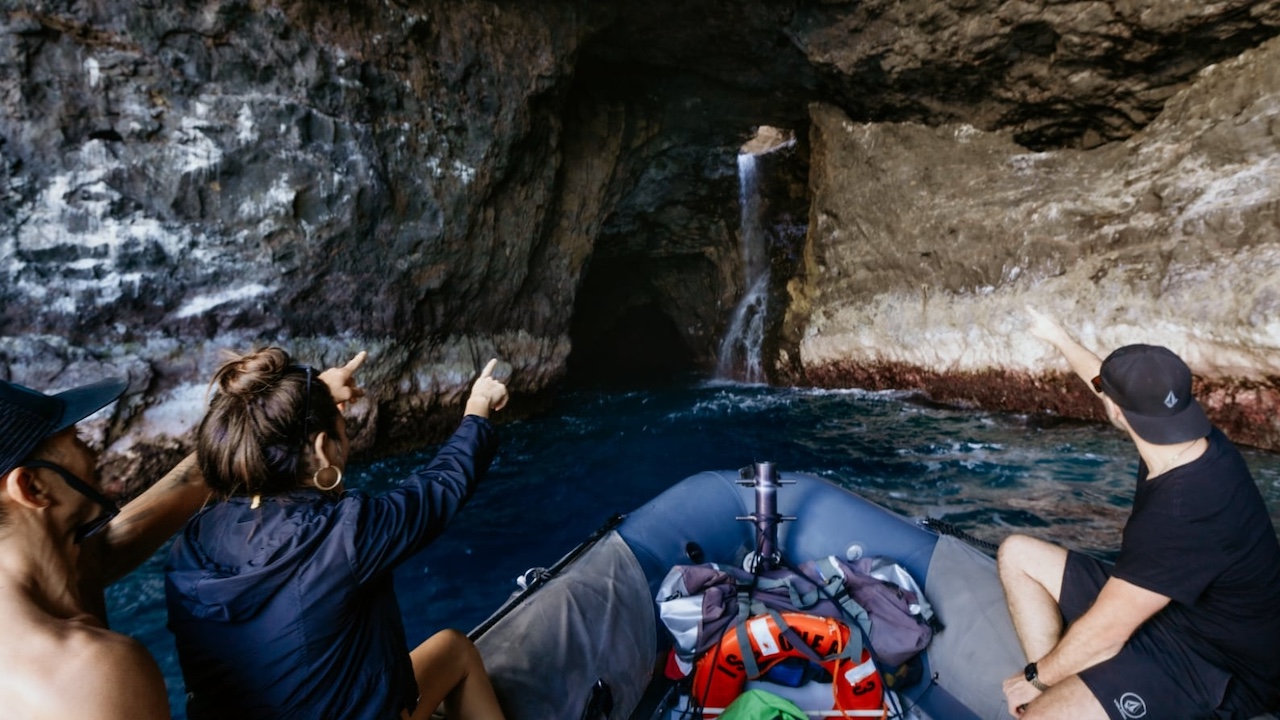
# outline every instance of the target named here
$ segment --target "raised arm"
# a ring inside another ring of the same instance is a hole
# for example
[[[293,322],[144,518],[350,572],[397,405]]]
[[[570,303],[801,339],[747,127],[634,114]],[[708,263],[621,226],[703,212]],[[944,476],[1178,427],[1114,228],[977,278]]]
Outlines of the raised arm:
[[[1026,309],[1031,319],[1030,334],[1054,346],[1066,359],[1074,372],[1092,390],[1092,379],[1098,376],[1103,361],[1093,352],[1083,346],[1054,320],[1028,305]]]
[[[123,507],[120,514],[112,520],[96,545],[97,568],[84,568],[87,577],[93,577],[95,569],[100,571],[99,578],[103,586],[113,583],[143,563],[201,507],[208,501],[210,494],[197,467],[196,456],[192,453],[143,493]]]
[[[508,394],[504,384],[492,376],[498,360],[489,361],[473,385],[465,406],[465,415],[459,427],[427,466],[417,470],[397,488],[362,504],[357,528],[358,536],[351,546],[353,567],[361,583],[388,570],[429,543],[441,533],[470,497],[487,472],[497,450],[498,440],[487,416],[507,405]]]

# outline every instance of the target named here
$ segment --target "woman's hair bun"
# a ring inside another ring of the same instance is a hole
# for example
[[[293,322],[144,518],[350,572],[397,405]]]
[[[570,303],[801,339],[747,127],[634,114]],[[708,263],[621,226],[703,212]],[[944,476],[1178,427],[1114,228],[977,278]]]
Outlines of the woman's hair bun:
[[[230,396],[250,396],[259,394],[272,388],[277,384],[282,374],[290,365],[290,358],[284,350],[274,347],[270,347],[248,353],[242,356],[233,355],[219,367],[213,379],[219,391]]]

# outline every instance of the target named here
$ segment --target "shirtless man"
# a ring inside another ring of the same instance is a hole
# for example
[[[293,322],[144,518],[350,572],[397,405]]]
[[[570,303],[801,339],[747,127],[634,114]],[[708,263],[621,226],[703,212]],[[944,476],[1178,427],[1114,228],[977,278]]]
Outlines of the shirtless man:
[[[75,424],[117,399],[127,387],[124,381],[108,380],[50,396],[0,380],[0,665],[6,669],[0,684],[0,715],[24,719],[141,720],[170,717],[164,680],[154,659],[139,641],[106,629],[103,588],[143,563],[209,496],[190,456],[121,511],[99,492],[95,452],[76,436]]]
[[[1031,309],[1031,334],[1058,348],[1078,377],[1094,389],[1112,423],[1128,434],[1139,456],[1135,498],[1114,565],[1023,535],[1010,535],[999,548],[998,566],[1015,628],[1030,663],[1002,684],[1011,716],[1027,720],[1124,720],[1178,718],[1248,718],[1280,708],[1280,543],[1262,498],[1242,456],[1220,430],[1213,427],[1191,394],[1193,376],[1183,361],[1165,347],[1129,344],[1100,359],[1051,319]]]

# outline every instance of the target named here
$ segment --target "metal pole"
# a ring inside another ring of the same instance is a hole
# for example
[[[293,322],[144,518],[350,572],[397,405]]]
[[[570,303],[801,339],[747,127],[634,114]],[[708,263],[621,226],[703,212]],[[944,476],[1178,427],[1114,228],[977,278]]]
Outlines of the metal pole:
[[[760,462],[754,464],[755,472],[754,482],[756,506],[755,515],[755,523],[757,531],[757,544],[759,566],[761,570],[774,570],[777,551],[778,525],[780,518],[777,512],[777,492],[779,485],[775,467],[772,462]]]
[[[747,558],[746,569],[757,572],[775,569],[781,556],[778,544],[778,529],[781,522],[795,520],[795,517],[778,515],[778,491],[781,485],[795,482],[781,480],[773,462],[758,462],[739,470],[739,484],[753,488],[755,497],[755,514],[736,519],[752,522],[756,530],[756,549]]]

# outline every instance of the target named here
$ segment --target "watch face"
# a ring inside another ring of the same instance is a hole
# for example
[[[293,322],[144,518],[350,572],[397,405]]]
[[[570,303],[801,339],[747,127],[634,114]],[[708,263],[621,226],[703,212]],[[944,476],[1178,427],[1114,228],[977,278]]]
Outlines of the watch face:
[[[1027,665],[1024,669],[1024,677],[1028,682],[1036,680],[1038,675],[1036,663],[1032,662]]]

